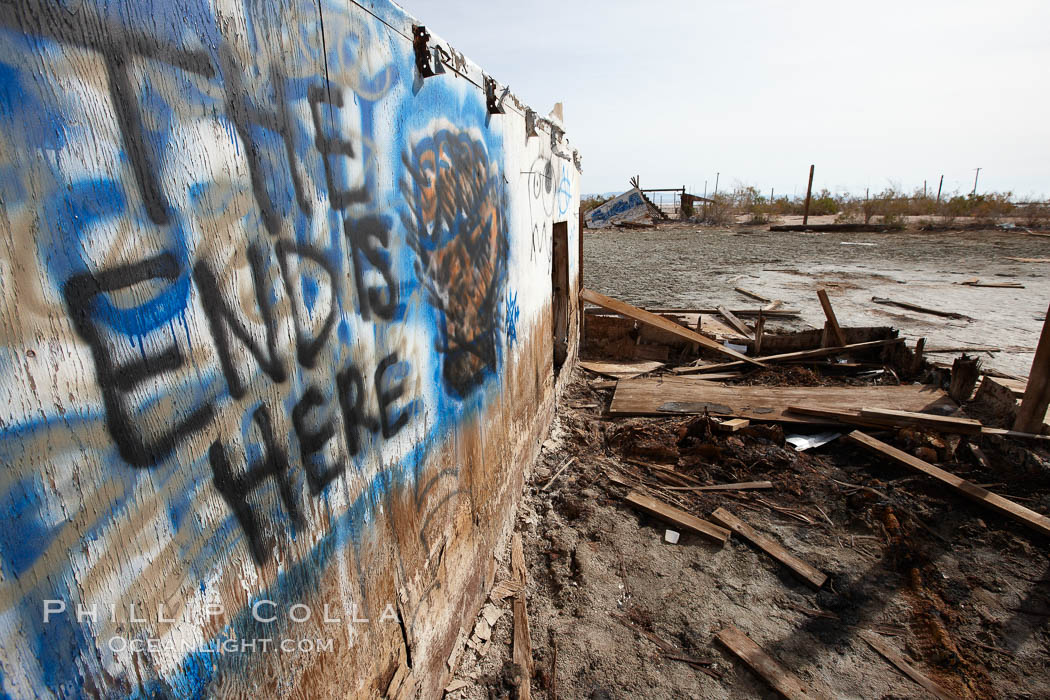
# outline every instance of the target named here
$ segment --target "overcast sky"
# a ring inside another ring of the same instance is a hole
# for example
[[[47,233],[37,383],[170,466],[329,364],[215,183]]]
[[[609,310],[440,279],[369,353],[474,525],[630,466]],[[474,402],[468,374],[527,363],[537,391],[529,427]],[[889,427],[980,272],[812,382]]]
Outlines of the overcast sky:
[[[530,0],[526,1],[402,0],[408,10],[544,116],[556,101],[563,101],[568,135],[583,156],[583,193],[626,189],[628,177],[639,173],[644,187],[688,187],[697,193],[713,190],[718,172],[721,190],[743,184],[787,194],[804,194],[809,163],[816,164],[815,189],[879,192],[891,183],[909,190],[927,184],[934,192],[943,173],[945,192],[971,192],[976,168],[981,167],[977,190],[1012,190],[1017,197],[1050,195],[1050,3],[1018,0],[884,0],[873,3],[833,1],[638,2],[634,1]]]

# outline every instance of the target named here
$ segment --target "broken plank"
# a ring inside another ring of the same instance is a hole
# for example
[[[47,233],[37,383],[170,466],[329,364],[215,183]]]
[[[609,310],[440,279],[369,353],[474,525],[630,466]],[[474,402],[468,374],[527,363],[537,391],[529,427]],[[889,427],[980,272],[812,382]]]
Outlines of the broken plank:
[[[736,627],[731,626],[719,631],[715,638],[745,663],[779,693],[790,700],[813,700],[825,697],[808,689],[799,678],[789,671],[768,655],[759,646]]]
[[[853,431],[847,437],[855,443],[882,454],[899,464],[929,476],[947,485],[969,498],[985,505],[1003,515],[1044,535],[1050,535],[1050,519],[1003,497],[988,491],[968,481],[913,456],[877,439],[871,437],[860,431]]]
[[[656,361],[628,362],[608,362],[586,361],[578,361],[579,366],[591,372],[616,379],[631,378],[654,371],[663,367],[664,363]]]
[[[862,629],[859,634],[872,648],[911,679],[940,700],[959,700],[959,698],[935,683],[911,665],[907,661],[873,633]]]
[[[1050,263],[1050,258],[1036,258],[1014,257],[1007,256],[1006,259],[1017,262],[1026,263]]]
[[[661,487],[667,490],[676,491],[728,491],[749,490],[772,489],[774,485],[769,481],[754,481],[750,482],[745,482],[699,486]]]
[[[761,302],[768,304],[772,302],[772,300],[764,297],[756,293],[747,290],[740,287],[735,287],[734,290],[739,293],[743,295]]]
[[[756,358],[754,361],[759,361],[763,363],[773,363],[801,359],[815,359],[848,352],[858,352],[903,342],[904,338],[898,337],[886,339],[846,345],[839,347],[819,348]],[[704,373],[711,371],[721,371],[736,368],[743,364],[739,361],[729,362],[696,366],[673,367],[672,371],[679,374]]]
[[[918,426],[955,434],[972,435],[979,434],[983,426],[980,421],[959,417],[936,415],[891,409],[862,408],[860,412],[862,417],[892,422],[893,426]]]
[[[749,339],[753,339],[753,335],[749,327],[747,326],[729,310],[723,306],[719,306],[718,309],[719,314],[727,321],[732,328]]]
[[[814,567],[791,554],[779,544],[758,532],[724,508],[719,508],[710,516],[714,521],[749,541],[786,566],[816,588],[820,588],[827,580],[827,576]]]
[[[858,412],[864,407],[891,408],[919,412],[941,408],[955,410],[956,406],[941,389],[922,385],[782,387],[764,385],[742,386],[728,386],[681,377],[664,377],[619,380],[608,411],[610,415],[672,415],[707,414],[767,421],[810,424],[815,421],[788,410],[793,406],[816,406]]]
[[[727,348],[715,341],[696,332],[683,327],[670,320],[613,298],[598,293],[588,289],[582,289],[579,295],[581,299],[640,322],[648,324],[682,338],[698,344],[704,347],[735,358],[740,361],[758,366],[765,367],[762,363]]]
[[[962,285],[983,288],[999,288],[1020,289],[1024,289],[1025,285],[1015,282],[981,282],[976,278],[971,280],[967,280],[960,283]]]
[[[847,344],[845,337],[836,317],[826,290],[822,288],[817,291],[817,294],[833,336],[835,340],[836,345],[841,347]]]
[[[522,585],[515,595],[512,606],[513,614],[513,626],[512,659],[520,676],[518,691],[518,697],[523,700],[531,700],[531,678],[533,670],[533,661],[531,647],[531,637],[527,612],[525,587],[527,583],[527,571],[525,566],[521,532],[514,532],[511,544],[511,560],[512,576]]]
[[[873,296],[872,301],[879,304],[890,305],[921,313],[924,313],[941,317],[962,320],[974,320],[969,317],[959,313],[942,311],[928,308],[907,302],[903,302],[884,298],[875,297]]]
[[[658,518],[676,525],[685,530],[699,534],[724,544],[730,535],[729,531],[710,522],[703,520],[670,505],[637,491],[632,491],[624,498],[630,504]]]
[[[715,429],[721,432],[725,432],[732,433],[747,427],[750,425],[749,419],[737,418],[716,423],[714,425]]]

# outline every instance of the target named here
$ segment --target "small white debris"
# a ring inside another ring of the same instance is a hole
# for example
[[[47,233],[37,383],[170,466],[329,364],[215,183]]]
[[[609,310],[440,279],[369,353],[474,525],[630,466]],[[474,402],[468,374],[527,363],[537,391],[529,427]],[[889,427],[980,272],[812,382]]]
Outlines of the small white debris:
[[[679,532],[673,530],[667,529],[665,532],[664,538],[665,542],[672,544],[676,544],[679,542],[680,534]]]

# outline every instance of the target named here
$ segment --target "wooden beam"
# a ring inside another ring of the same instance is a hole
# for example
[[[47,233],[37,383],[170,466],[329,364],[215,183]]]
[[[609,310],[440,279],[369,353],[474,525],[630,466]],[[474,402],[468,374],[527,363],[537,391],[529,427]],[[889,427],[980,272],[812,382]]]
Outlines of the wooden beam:
[[[764,297],[756,293],[739,287],[735,287],[734,290],[743,295],[756,300],[767,304],[772,302],[772,300]]]
[[[800,679],[767,654],[738,628],[731,626],[719,631],[715,638],[746,664],[780,694],[789,700],[815,700],[824,696],[813,692],[804,685]]]
[[[833,336],[837,345],[841,347],[847,344],[845,337],[840,327],[826,290],[822,288],[817,290],[817,294]]]
[[[1041,433],[1050,399],[1050,322],[1045,320],[1031,368],[1025,392],[1014,425],[1014,430],[1031,433]],[[1046,318],[1050,319],[1050,309]]]
[[[907,662],[896,652],[869,630],[862,630],[858,633],[872,648],[907,676],[940,700],[959,700],[959,698],[935,683]]]
[[[828,419],[833,422],[864,427],[882,428],[895,427],[891,421],[874,417],[863,417],[859,411],[849,410],[839,410],[807,405],[789,405],[786,413]],[[990,427],[982,425],[980,434],[1041,442],[1050,442],[1050,435],[1035,434]]]
[[[853,431],[847,437],[855,443],[882,454],[899,464],[929,476],[949,486],[963,495],[988,507],[1011,519],[1044,535],[1050,536],[1050,519],[1003,497],[989,491],[859,431]]]
[[[725,347],[716,341],[677,324],[670,320],[613,298],[598,293],[584,288],[580,293],[580,298],[587,302],[597,305],[624,316],[666,331],[707,348],[735,358],[744,363],[765,367],[762,363]]]
[[[858,352],[903,342],[903,337],[893,338],[852,344],[839,347],[825,348],[819,348],[756,358],[748,358],[750,362],[773,363],[801,359],[815,359],[848,352]],[[743,364],[739,361],[698,366],[686,366],[673,368],[673,372],[680,374],[701,373],[720,371],[739,367]]]
[[[973,287],[988,288],[1024,289],[1025,285],[1015,282],[981,282],[976,278],[975,278],[961,282],[960,284]]]
[[[813,586],[819,588],[825,583],[827,576],[812,566],[791,554],[779,544],[756,531],[747,524],[723,508],[718,508],[711,516],[713,520],[749,541],[786,566]]]
[[[673,524],[683,529],[709,538],[723,544],[728,540],[730,534],[728,530],[701,519],[640,492],[632,490],[625,499],[628,503],[660,519]]]
[[[897,426],[919,426],[954,434],[973,435],[980,434],[983,426],[980,421],[961,417],[943,416],[914,412],[897,410],[873,408],[862,408],[860,412],[862,417],[876,419]]]
[[[958,313],[941,311],[920,306],[915,304],[888,299],[884,298],[872,297],[872,301],[879,304],[895,306],[909,310],[938,316],[948,318],[966,320],[973,320],[969,317]]]
[[[749,339],[753,339],[752,331],[729,310],[723,306],[718,307],[719,314],[725,318],[731,327]]]

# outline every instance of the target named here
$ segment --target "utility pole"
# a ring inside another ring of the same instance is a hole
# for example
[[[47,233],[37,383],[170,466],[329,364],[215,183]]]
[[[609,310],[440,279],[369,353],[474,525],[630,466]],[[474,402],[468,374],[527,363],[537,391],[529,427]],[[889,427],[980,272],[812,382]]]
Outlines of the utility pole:
[[[716,181],[714,190],[714,194],[717,195],[718,190],[718,186],[720,174],[720,172],[716,172]]]
[[[940,202],[941,198],[941,194],[943,185],[943,177],[944,179],[943,173],[940,177],[940,181],[938,189],[937,200],[937,202]]]
[[[923,195],[923,199],[927,199],[927,180],[924,179]]]
[[[971,196],[975,196],[976,194],[978,178],[981,167],[977,167],[979,168],[976,168],[974,188]]]
[[[814,172],[814,165],[811,164],[809,175],[806,198],[804,208],[804,215],[803,226],[808,225],[808,219],[811,199],[811,195]]]

